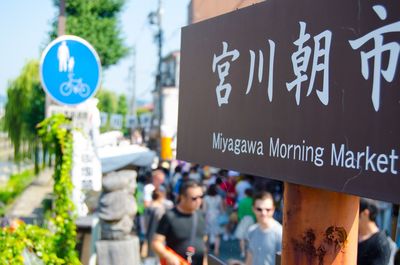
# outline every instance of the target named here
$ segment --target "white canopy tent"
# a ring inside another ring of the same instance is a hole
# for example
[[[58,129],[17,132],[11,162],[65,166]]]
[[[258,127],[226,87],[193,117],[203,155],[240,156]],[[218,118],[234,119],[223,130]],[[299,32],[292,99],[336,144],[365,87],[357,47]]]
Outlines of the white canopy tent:
[[[120,169],[126,166],[131,165],[147,167],[145,166],[151,166],[156,156],[156,153],[145,147],[137,145],[118,145],[116,146],[107,146],[101,147],[97,149],[98,155],[100,159],[102,167],[102,174],[109,172]]]

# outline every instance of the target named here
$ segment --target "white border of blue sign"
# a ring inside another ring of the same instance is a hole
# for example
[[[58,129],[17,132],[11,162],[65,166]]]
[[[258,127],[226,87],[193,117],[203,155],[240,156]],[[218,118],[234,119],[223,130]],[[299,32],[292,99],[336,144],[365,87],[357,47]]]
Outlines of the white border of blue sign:
[[[59,104],[63,105],[67,105],[71,106],[78,105],[84,102],[95,95],[100,86],[101,82],[101,71],[102,71],[100,59],[96,51],[92,45],[89,42],[82,38],[74,35],[64,35],[55,39],[48,44],[42,53],[40,61],[40,66],[39,71],[41,84],[47,95],[49,95],[52,99],[53,100]],[[73,40],[81,43],[87,47],[93,54],[96,60],[98,67],[98,77],[99,75],[98,81],[93,93],[92,93],[90,97],[87,98],[83,101],[79,103],[75,104],[69,104],[60,101],[54,97],[53,96],[49,91],[43,80],[42,69],[44,60],[47,54],[52,47],[63,40]]]

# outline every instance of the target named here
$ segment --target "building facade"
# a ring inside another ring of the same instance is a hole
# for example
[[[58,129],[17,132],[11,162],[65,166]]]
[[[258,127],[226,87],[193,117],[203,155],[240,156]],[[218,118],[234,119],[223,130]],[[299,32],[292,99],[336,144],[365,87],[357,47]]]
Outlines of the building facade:
[[[245,7],[264,1],[265,0],[192,0],[189,5],[188,10],[188,24],[194,23],[233,11]]]

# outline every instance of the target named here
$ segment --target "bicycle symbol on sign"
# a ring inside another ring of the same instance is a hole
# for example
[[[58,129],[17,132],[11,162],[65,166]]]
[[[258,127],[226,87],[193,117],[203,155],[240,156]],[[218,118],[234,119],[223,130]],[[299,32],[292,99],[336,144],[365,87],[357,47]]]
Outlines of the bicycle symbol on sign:
[[[83,82],[81,78],[74,79],[75,57],[71,56],[70,51],[65,41],[63,41],[58,49],[57,56],[59,63],[59,72],[68,72],[68,81],[62,83],[59,87],[61,95],[66,96],[72,95],[70,93],[78,94],[83,98],[87,97],[90,93],[90,88],[87,84]]]
[[[69,74],[68,75],[68,81],[64,82],[60,85],[60,93],[64,96],[69,96],[71,93],[78,94],[82,97],[86,97],[90,94],[90,90],[89,86],[85,83],[83,83],[82,78],[76,79],[73,78],[73,74],[71,73]]]

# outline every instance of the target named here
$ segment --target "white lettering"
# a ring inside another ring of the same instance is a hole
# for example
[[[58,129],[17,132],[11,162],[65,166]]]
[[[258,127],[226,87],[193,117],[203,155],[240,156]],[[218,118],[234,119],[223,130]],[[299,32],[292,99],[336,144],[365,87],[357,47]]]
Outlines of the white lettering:
[[[226,138],[224,139],[223,137],[223,147],[224,145],[222,152],[224,153],[227,149],[228,140],[230,139]]]
[[[271,136],[270,141],[270,149],[269,153],[270,157],[276,157],[278,156],[279,142],[280,139],[278,137],[276,140],[275,149],[274,146],[273,139]]]
[[[229,138],[228,145],[228,151],[233,152],[234,152],[234,147],[233,149],[234,143],[232,138]]]
[[[374,157],[375,159],[376,154],[374,152],[370,157],[369,151],[370,147],[368,145],[366,148],[366,164],[365,169],[368,170],[369,168],[369,164],[371,167],[372,171],[376,171],[375,167],[373,163]]]
[[[393,148],[390,157],[389,155],[391,162],[391,173],[393,174],[397,174],[397,169],[396,171],[394,167],[395,163],[395,159],[396,160],[400,157],[395,154],[396,153],[394,149]]]
[[[346,168],[355,168],[354,161],[355,163],[354,153],[350,150],[346,152],[346,156],[345,165]]]
[[[307,162],[309,161],[315,163],[313,164],[319,167],[323,165],[322,157],[324,153],[324,148],[320,147],[307,146],[305,140],[303,140],[302,144],[290,144],[280,143],[280,138],[277,138],[275,142],[273,137],[270,137],[270,142],[269,153],[270,157],[277,157],[287,159],[297,160]]]
[[[331,158],[331,165],[336,166],[355,169],[364,169],[362,170],[384,173],[388,172],[390,167],[390,172],[393,174],[397,174],[396,163],[399,157],[394,149],[392,149],[390,155],[382,153],[381,154],[372,152],[370,146],[365,146],[365,151],[359,152],[355,152],[351,150],[345,150],[345,146],[343,143],[338,154],[336,147],[334,143],[332,143]]]
[[[242,140],[242,144],[241,153],[247,153],[247,148],[248,144],[246,144],[250,141]]]
[[[245,154],[258,155],[264,155],[264,147],[262,141],[254,140],[241,139],[237,138],[224,137],[222,133],[218,133],[212,132],[212,149],[220,150],[223,153],[227,152],[231,152],[237,155]]]
[[[213,143],[212,148],[215,149],[220,149],[222,148],[221,143],[222,139],[221,141],[221,137],[222,133],[218,133],[216,137],[216,135],[217,134],[213,133]]]
[[[388,168],[387,167],[389,161],[387,156],[384,154],[380,154],[377,159],[377,168],[380,173],[384,173],[387,172]],[[386,166],[384,167],[382,169],[382,166]]]
[[[339,164],[342,168],[344,164],[344,151],[345,147],[344,144],[341,145],[339,154],[337,156],[337,154],[334,142],[333,144],[332,142],[331,161],[331,165],[339,166]]]
[[[260,140],[257,144],[258,145],[257,150],[257,155],[264,155],[264,151],[263,144]]]

